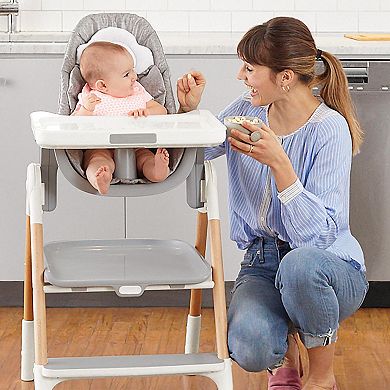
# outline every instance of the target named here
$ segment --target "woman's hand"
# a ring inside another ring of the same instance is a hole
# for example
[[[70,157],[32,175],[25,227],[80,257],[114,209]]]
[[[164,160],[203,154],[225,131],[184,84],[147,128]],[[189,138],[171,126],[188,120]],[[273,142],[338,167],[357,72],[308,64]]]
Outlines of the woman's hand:
[[[231,144],[232,150],[245,154],[270,167],[274,176],[278,191],[280,192],[287,188],[297,180],[297,176],[293,168],[290,160],[283,148],[278,138],[272,130],[263,123],[260,127],[252,125],[247,122],[243,122],[242,126],[252,132],[260,132],[261,138],[257,141],[253,142],[249,135],[243,133],[238,130],[231,130],[232,137],[228,137],[228,142]]]
[[[206,83],[206,81],[202,73],[196,71],[192,71],[184,75],[177,80],[177,94],[178,100],[180,105],[179,112],[188,112],[197,109],[201,99]]]
[[[238,130],[232,129],[231,133],[233,137],[229,137],[228,140],[231,145],[233,150],[250,156],[258,161],[271,167],[281,160],[286,157],[288,158],[283,149],[279,140],[273,131],[263,123],[260,127],[251,124],[247,122],[243,122],[242,126],[252,132],[260,132],[261,138],[257,141],[253,142],[250,137],[250,136]]]

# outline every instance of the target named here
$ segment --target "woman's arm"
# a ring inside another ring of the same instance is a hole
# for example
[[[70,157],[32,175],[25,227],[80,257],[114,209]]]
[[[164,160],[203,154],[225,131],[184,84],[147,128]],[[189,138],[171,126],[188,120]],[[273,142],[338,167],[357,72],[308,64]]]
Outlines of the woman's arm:
[[[352,146],[347,124],[342,117],[333,117],[326,124],[322,123],[317,127],[315,135],[314,148],[309,155],[311,167],[304,177],[298,178],[289,158],[278,141],[269,129],[265,131],[262,125],[260,130],[262,137],[258,142],[251,142],[249,136],[239,132],[232,132],[235,138],[241,138],[241,140],[229,139],[233,150],[251,156],[260,162],[269,166],[272,172],[278,192],[278,197],[281,203],[281,219],[293,247],[307,247],[311,246],[325,249],[331,245],[337,238],[339,231],[348,227],[349,189],[349,182]],[[253,152],[249,153],[251,143]],[[244,125],[251,130],[256,130],[248,126]]]
[[[295,247],[314,246],[325,249],[334,243],[339,234],[340,230],[348,229],[349,223],[349,207],[350,175],[352,152],[352,145],[347,125],[333,123],[332,127],[328,126],[318,129],[318,143],[319,147],[312,156],[312,166],[306,176],[299,179],[291,186],[278,194],[281,204],[281,215],[282,221]]]
[[[181,113],[188,112],[194,110],[196,110],[200,102],[206,83],[206,81],[203,74],[197,71],[192,71],[184,75],[177,80],[177,95],[180,106],[178,112]]]

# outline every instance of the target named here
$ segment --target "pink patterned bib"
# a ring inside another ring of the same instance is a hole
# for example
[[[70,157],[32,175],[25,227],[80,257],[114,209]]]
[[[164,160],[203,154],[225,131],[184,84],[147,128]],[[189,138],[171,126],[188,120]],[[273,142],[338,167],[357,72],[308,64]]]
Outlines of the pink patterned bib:
[[[147,102],[153,99],[153,98],[143,87],[139,82],[135,82],[133,94],[127,97],[121,98],[111,96],[95,90],[91,90],[87,83],[83,88],[82,91],[78,96],[78,105],[83,105],[83,98],[89,93],[93,93],[102,100],[100,103],[96,105],[93,115],[102,116],[127,116],[130,111],[141,108],[145,108]]]

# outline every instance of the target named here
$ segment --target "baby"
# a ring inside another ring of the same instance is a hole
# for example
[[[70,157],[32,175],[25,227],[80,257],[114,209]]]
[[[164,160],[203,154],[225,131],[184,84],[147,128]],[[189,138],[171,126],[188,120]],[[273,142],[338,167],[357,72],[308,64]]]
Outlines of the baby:
[[[114,116],[127,115],[136,117],[150,115],[167,114],[166,108],[154,101],[151,95],[137,81],[137,75],[134,69],[135,57],[125,47],[109,42],[94,42],[85,48],[81,56],[80,63],[81,74],[87,83],[79,96],[79,101],[75,111],[72,115],[103,115]],[[85,151],[82,164],[91,185],[98,190],[100,194],[107,194],[115,167],[112,149],[94,149]],[[138,174],[153,182],[159,182],[165,180],[169,173],[169,155],[167,150],[162,148],[157,149],[156,155],[146,148],[137,148],[136,153],[136,161]]]

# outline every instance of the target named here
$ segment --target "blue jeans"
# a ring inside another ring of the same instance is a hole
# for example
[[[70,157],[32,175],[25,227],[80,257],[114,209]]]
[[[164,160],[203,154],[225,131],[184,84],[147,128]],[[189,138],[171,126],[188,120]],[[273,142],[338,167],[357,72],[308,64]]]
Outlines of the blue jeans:
[[[281,363],[287,350],[287,334],[297,330],[306,349],[326,345],[337,340],[337,330],[340,322],[352,314],[361,306],[368,289],[368,285],[365,274],[354,260],[348,262],[325,250],[314,248],[299,248],[291,250],[288,244],[277,239],[259,237],[248,249],[241,264],[241,268],[232,292],[232,298],[228,313],[228,343],[231,356],[244,370],[258,372]]]

